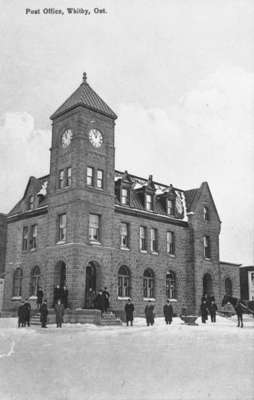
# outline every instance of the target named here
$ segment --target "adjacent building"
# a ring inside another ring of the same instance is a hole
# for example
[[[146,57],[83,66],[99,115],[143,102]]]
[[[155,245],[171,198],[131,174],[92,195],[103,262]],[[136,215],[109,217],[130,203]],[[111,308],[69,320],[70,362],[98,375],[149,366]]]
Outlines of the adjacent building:
[[[22,198],[8,215],[6,255],[4,308],[8,310],[15,308],[22,298],[36,295],[38,285],[42,286],[49,303],[53,303],[53,292],[55,285],[67,285],[69,292],[69,305],[74,308],[86,308],[88,289],[98,290],[106,286],[109,293],[112,310],[123,310],[127,298],[132,297],[138,314],[142,314],[148,299],[156,302],[157,315],[161,314],[163,305],[167,298],[175,300],[175,311],[180,312],[183,306],[191,313],[199,311],[201,297],[204,292],[214,296],[219,305],[225,292],[225,288],[230,287],[231,293],[240,297],[238,264],[220,263],[219,252],[220,218],[207,182],[203,182],[198,188],[186,190],[173,186],[170,182],[162,183],[154,181],[152,176],[140,177],[125,171],[115,170],[115,127],[117,116],[89,85],[84,73],[83,81],[74,93],[52,115],[52,139],[49,175],[38,178],[30,177]]]

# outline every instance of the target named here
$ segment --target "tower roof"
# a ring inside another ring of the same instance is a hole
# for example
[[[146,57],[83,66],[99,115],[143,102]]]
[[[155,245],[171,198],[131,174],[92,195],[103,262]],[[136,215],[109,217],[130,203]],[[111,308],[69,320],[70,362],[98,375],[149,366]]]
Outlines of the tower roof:
[[[83,81],[81,84],[63,104],[51,115],[50,119],[54,119],[65,113],[65,112],[73,109],[79,106],[82,106],[94,111],[102,114],[110,118],[115,119],[118,117],[113,111],[97,94],[90,86],[87,82],[87,76],[85,72],[83,75]]]

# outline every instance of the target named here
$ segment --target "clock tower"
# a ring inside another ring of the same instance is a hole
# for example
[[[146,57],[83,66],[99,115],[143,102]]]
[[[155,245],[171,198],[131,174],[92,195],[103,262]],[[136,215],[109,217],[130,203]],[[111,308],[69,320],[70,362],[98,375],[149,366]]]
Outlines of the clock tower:
[[[52,123],[52,138],[49,187],[49,226],[48,245],[53,247],[58,258],[63,260],[67,267],[66,274],[66,284],[78,298],[82,298],[80,283],[84,279],[80,277],[90,260],[97,260],[100,264],[100,253],[105,255],[105,249],[113,248],[114,190],[114,159],[115,155],[114,142],[114,127],[117,116],[111,109],[95,92],[87,82],[87,76],[84,72],[83,81],[76,91],[61,105],[51,117]],[[59,234],[63,215],[64,235]],[[75,305],[84,306],[77,303],[74,295],[73,300]],[[101,274],[101,284],[106,284]]]

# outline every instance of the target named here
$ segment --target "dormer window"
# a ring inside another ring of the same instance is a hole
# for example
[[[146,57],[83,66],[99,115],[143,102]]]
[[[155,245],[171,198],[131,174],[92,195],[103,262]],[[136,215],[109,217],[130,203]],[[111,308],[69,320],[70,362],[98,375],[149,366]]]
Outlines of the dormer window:
[[[28,205],[28,209],[31,210],[34,208],[34,195],[31,195],[29,198]]]
[[[208,207],[205,206],[203,210],[204,219],[205,221],[209,221],[209,211]]]
[[[167,199],[167,215],[174,215],[174,201],[169,199]]]
[[[145,207],[147,211],[149,211],[153,210],[152,197],[152,195],[150,194],[146,194],[145,197]]]
[[[121,191],[121,204],[125,205],[129,204],[129,193],[128,189],[124,188],[122,188]]]

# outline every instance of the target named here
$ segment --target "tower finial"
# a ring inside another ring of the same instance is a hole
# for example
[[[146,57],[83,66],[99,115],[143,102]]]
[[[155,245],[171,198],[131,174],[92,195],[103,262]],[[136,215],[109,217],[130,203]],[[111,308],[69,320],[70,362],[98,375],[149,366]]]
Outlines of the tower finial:
[[[87,79],[87,75],[85,71],[83,74],[83,83],[86,83]]]

